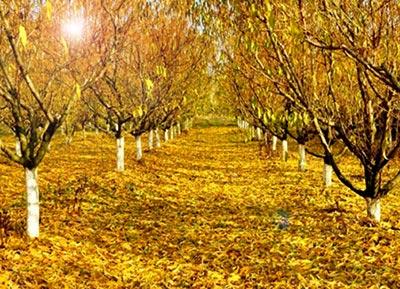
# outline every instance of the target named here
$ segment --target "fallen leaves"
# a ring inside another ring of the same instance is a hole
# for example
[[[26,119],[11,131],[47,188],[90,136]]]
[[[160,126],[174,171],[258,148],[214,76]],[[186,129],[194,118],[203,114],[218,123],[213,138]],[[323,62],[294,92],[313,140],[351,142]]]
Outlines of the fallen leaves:
[[[188,135],[146,155],[142,164],[134,161],[134,141],[127,138],[127,171],[122,174],[115,172],[115,141],[91,134],[85,139],[78,139],[69,146],[62,145],[62,140],[57,140],[39,173],[42,202],[41,238],[32,242],[27,240],[20,231],[12,229],[4,247],[0,251],[0,288],[69,288],[395,288],[400,286],[399,272],[399,233],[390,224],[398,224],[397,200],[390,196],[384,202],[386,220],[382,227],[366,226],[360,217],[364,215],[364,203],[337,183],[329,192],[329,198],[322,196],[321,163],[314,159],[309,159],[309,170],[305,173],[297,173],[297,162],[293,155],[288,163],[282,165],[278,157],[265,160],[259,159],[257,143],[242,144],[236,130],[232,128],[195,129]],[[9,212],[13,226],[22,223],[25,217],[23,170],[8,163],[0,163],[1,201]],[[332,203],[340,198],[339,205]]]

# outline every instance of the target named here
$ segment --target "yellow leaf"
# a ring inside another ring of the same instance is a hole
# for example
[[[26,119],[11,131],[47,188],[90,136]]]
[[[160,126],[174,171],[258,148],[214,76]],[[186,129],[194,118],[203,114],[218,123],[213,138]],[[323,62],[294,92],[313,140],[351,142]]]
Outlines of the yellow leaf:
[[[68,45],[66,41],[62,36],[61,39],[61,43],[63,46],[65,55],[68,55],[69,53]]]
[[[154,85],[153,81],[150,79],[145,79],[145,84],[148,91],[151,91],[153,89]]]
[[[134,118],[138,118],[142,117],[144,112],[141,106],[137,107],[133,112],[133,114],[132,112]]]
[[[129,251],[133,249],[132,248],[130,244],[126,242],[124,242],[121,246],[122,248]]]
[[[228,277],[229,282],[233,283],[235,282],[239,282],[241,280],[241,276],[240,275],[236,273],[232,273],[231,275],[230,273],[229,279]]]
[[[25,29],[24,26],[20,25],[19,28],[19,38],[23,47],[26,47],[27,45],[27,34]]]
[[[48,19],[51,20],[52,16],[53,7],[50,1],[51,0],[47,0],[46,3],[46,14]]]
[[[75,97],[76,99],[80,99],[81,97],[81,88],[79,84],[76,84],[75,87]]]

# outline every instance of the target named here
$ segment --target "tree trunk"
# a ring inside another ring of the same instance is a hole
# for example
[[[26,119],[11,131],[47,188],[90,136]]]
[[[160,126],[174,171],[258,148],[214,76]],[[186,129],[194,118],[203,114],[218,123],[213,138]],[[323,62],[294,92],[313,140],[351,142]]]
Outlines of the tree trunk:
[[[155,131],[156,147],[159,148],[161,147],[161,142],[160,138],[159,129],[157,128],[156,127]]]
[[[303,172],[306,170],[306,153],[304,144],[299,144],[299,170]]]
[[[170,135],[170,140],[173,140],[175,137],[174,130],[175,132],[174,127],[175,126],[171,126],[170,131],[169,129]]]
[[[117,138],[117,171],[120,172],[124,171],[124,145],[125,147],[124,137],[119,137],[121,138]]]
[[[324,184],[324,185],[326,188],[331,186],[332,184],[332,177],[333,169],[330,163],[326,160],[324,160],[323,176]]]
[[[153,149],[153,145],[154,131],[152,130],[149,131],[148,140],[148,144],[149,150],[152,150]]]
[[[35,238],[39,237],[39,223],[40,219],[39,200],[39,191],[37,179],[37,168],[29,169],[25,168],[26,177],[27,199],[27,233],[30,238]]]
[[[275,136],[273,136],[272,139],[272,151],[276,151],[277,149],[277,144],[278,138]]]
[[[288,159],[288,144],[287,140],[283,140],[282,143],[282,160],[286,162]]]
[[[15,145],[16,155],[20,157],[22,156],[21,148],[21,144],[19,140],[17,138]]]
[[[257,140],[260,141],[262,140],[263,136],[261,128],[257,127],[256,131],[257,133]]]
[[[181,125],[179,121],[177,124],[177,134],[180,135],[181,135],[182,131],[181,130]]]
[[[376,222],[379,223],[381,218],[381,212],[380,199],[378,198],[366,198],[367,208],[367,216]]]
[[[69,145],[72,143],[73,137],[74,136],[68,135],[67,134],[65,141],[66,144]]]
[[[141,160],[143,156],[142,151],[142,146],[141,135],[137,135],[136,137],[135,135],[136,151],[136,160]]]
[[[189,129],[189,120],[187,119],[185,119],[183,126],[183,131],[188,131]]]
[[[165,129],[164,134],[164,141],[167,142],[168,142],[169,138],[169,130],[167,129]]]

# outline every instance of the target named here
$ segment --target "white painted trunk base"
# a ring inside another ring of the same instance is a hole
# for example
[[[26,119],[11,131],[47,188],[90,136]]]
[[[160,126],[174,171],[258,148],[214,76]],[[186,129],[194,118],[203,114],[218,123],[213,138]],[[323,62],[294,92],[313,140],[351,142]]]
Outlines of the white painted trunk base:
[[[263,137],[263,134],[261,128],[257,127],[256,132],[258,142],[259,141],[261,141]]]
[[[254,140],[256,137],[256,130],[252,125],[250,128],[250,141]]]
[[[26,168],[25,171],[26,180],[27,196],[27,233],[30,238],[35,238],[39,237],[39,222],[40,218],[39,197],[39,191],[37,177],[37,168],[31,169]]]
[[[303,144],[299,144],[299,170],[302,171],[302,172],[306,170],[307,163],[306,162],[306,153],[305,146]]]
[[[167,128],[164,132],[164,141],[167,142],[168,142],[169,138],[169,131]]]
[[[174,126],[171,126],[170,131],[169,129],[170,135],[170,140],[173,140],[175,137],[175,132],[174,134],[175,131]]]
[[[379,223],[381,219],[381,210],[380,199],[374,199],[366,198],[367,208],[367,213],[368,217],[375,221],[375,222]]]
[[[333,170],[332,166],[326,163],[324,163],[323,174],[324,186],[326,187],[330,187],[332,184],[332,178]]]
[[[117,139],[117,171],[120,172],[124,171],[124,148],[125,144],[124,137],[122,137]]]
[[[276,151],[277,149],[277,144],[278,138],[275,136],[273,136],[272,139],[272,151]]]
[[[177,124],[177,134],[180,135],[181,135],[182,131],[181,130],[181,125],[179,121]]]
[[[155,131],[155,138],[156,142],[155,146],[158,148],[162,147],[161,146],[161,141],[158,127]]]
[[[148,145],[150,151],[151,149],[152,151],[153,147],[154,131],[152,130],[149,131],[148,140]]]
[[[135,136],[136,150],[136,160],[141,160],[143,156],[142,150],[142,146],[141,135],[137,136]]]
[[[286,162],[288,159],[288,144],[287,140],[283,140],[282,143],[282,160]]]
[[[21,157],[22,155],[21,148],[21,144],[19,140],[17,138],[15,146],[16,154],[17,156]]]

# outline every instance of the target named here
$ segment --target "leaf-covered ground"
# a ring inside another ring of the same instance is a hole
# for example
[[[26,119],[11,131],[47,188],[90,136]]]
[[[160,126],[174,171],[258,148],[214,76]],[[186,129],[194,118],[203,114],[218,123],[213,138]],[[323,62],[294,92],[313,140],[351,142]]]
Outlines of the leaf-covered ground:
[[[144,161],[139,163],[134,160],[133,140],[127,139],[126,173],[115,173],[115,145],[113,139],[99,135],[89,135],[86,139],[78,138],[68,147],[59,136],[39,171],[41,195],[41,239],[30,241],[23,236],[25,213],[23,170],[0,158],[0,206],[7,209],[12,221],[4,245],[0,250],[0,288],[400,288],[400,231],[395,230],[399,223],[399,203],[397,190],[383,201],[383,226],[374,228],[365,221],[364,202],[337,183],[328,191],[323,191],[321,179],[321,160],[309,159],[309,170],[304,173],[298,173],[294,146],[289,163],[282,163],[277,155],[267,159],[261,156],[258,143],[244,143],[236,128],[196,129],[152,152],[145,154]],[[348,170],[354,170],[349,161]]]

